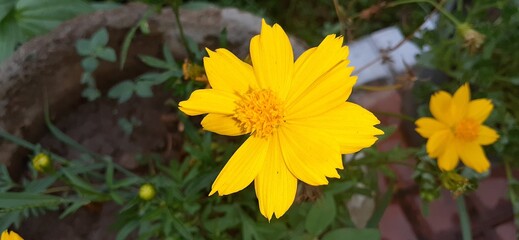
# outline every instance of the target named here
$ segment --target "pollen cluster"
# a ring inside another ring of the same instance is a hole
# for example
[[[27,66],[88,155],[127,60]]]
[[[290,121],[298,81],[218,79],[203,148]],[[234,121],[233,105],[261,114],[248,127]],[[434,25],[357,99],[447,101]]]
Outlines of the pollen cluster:
[[[277,127],[283,123],[284,109],[282,101],[276,96],[272,90],[267,89],[250,90],[242,96],[240,100],[236,103],[237,106],[235,112],[234,117],[238,122],[239,125],[244,131],[249,132],[254,136],[263,138],[271,135]]]
[[[466,118],[466,119],[461,120],[455,127],[455,136],[459,139],[466,141],[471,141],[475,140],[478,136],[479,128],[479,124],[474,121],[474,120]]]

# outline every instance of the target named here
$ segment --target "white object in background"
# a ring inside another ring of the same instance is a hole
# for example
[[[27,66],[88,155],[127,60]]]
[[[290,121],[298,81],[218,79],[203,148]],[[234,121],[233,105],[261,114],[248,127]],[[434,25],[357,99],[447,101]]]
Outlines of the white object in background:
[[[377,59],[381,59],[383,51],[394,47],[398,44],[405,38],[398,27],[388,27],[375,32],[354,42],[349,44],[351,66],[355,66],[356,70],[357,70]],[[395,50],[389,53],[388,55],[391,60],[390,62],[383,63],[379,61],[358,73],[358,78],[357,85],[361,85],[373,81],[381,79],[388,79],[392,80],[393,75],[404,72],[406,69],[406,64],[409,66],[413,66],[416,62],[416,55],[420,53],[420,49],[413,43],[409,41],[405,41],[402,45]]]

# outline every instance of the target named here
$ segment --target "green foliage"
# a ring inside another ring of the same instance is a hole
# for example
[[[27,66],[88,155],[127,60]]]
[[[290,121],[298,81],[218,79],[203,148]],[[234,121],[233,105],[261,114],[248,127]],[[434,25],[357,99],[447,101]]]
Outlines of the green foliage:
[[[99,60],[102,60],[110,62],[116,62],[116,55],[114,49],[107,47],[109,36],[106,28],[101,28],[92,35],[90,39],[81,39],[76,42],[76,52],[83,57],[81,64],[84,71],[81,78],[81,83],[87,86],[82,92],[82,96],[86,98],[90,101],[93,101],[101,96],[101,92],[97,89],[96,82],[93,75],[99,64]]]
[[[472,99],[483,98],[489,98],[495,106],[493,112],[484,124],[498,130],[500,136],[499,141],[485,149],[488,157],[495,163],[506,163],[506,168],[519,167],[519,161],[514,160],[519,153],[519,149],[515,146],[519,145],[519,98],[518,78],[519,74],[519,32],[514,30],[519,28],[519,9],[517,1],[498,0],[500,1],[483,0],[453,5],[452,14],[461,22],[483,35],[481,46],[475,45],[473,39],[467,38],[460,29],[444,16],[440,15],[437,30],[426,31],[422,38],[416,41],[423,46],[427,46],[428,51],[419,56],[419,64],[425,67],[440,70],[449,77],[446,81],[438,82],[424,82],[417,85],[415,98],[422,102],[420,115],[427,115],[427,102],[431,94],[439,89],[453,92],[462,84],[469,81],[472,92]],[[514,179],[510,173],[509,177],[513,205],[518,213],[519,200],[513,186]],[[421,192],[431,199],[437,198],[431,191],[432,187],[427,187],[431,189]],[[478,178],[469,177],[469,181],[477,186]],[[461,173],[465,175],[466,169]]]
[[[71,18],[79,14],[94,10],[92,7],[82,0],[0,0],[0,36],[2,36],[2,41],[0,41],[0,62],[11,55],[18,45],[34,37],[42,34],[56,27],[63,21]]]

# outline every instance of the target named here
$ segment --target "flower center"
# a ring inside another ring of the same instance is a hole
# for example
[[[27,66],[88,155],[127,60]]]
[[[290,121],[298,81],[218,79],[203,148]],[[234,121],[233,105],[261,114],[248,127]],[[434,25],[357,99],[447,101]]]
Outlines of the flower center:
[[[270,136],[277,127],[283,123],[284,111],[283,103],[271,90],[267,89],[253,90],[252,89],[245,93],[237,103],[237,108],[236,106],[234,117],[238,122],[240,127],[247,132],[251,132],[255,136],[263,138]]]
[[[479,128],[479,124],[478,124],[474,121],[471,119],[462,119],[455,127],[455,136],[460,139],[466,141],[471,141],[475,140],[478,136]]]

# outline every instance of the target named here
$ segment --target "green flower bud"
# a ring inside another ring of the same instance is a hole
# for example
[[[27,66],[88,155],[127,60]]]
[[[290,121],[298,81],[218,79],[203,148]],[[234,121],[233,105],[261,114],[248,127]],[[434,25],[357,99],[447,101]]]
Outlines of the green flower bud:
[[[156,194],[156,191],[152,184],[146,183],[141,186],[139,190],[139,197],[143,200],[148,201],[154,198]]]
[[[445,172],[440,175],[440,180],[442,184],[442,186],[451,191],[455,196],[459,196],[467,191],[472,189],[471,184],[468,179],[454,171],[448,171],[450,172]]]
[[[43,153],[39,153],[32,158],[32,164],[35,170],[39,172],[45,172],[50,169],[51,169],[52,162],[50,158],[47,154]]]
[[[467,48],[470,53],[476,53],[480,49],[482,45],[485,41],[486,36],[478,32],[474,29],[473,29],[471,25],[467,23],[458,24],[457,29],[459,33],[464,40],[464,44],[465,48]]]

